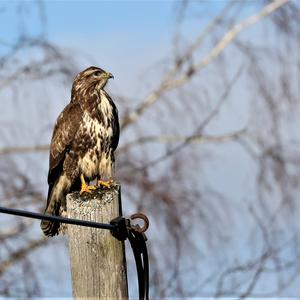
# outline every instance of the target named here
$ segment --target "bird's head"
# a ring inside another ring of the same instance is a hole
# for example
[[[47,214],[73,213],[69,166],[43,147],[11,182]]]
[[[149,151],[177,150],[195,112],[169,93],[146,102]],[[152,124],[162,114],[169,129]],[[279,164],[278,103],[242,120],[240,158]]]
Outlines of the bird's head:
[[[88,89],[92,88],[93,89],[99,90],[104,88],[110,78],[114,78],[112,74],[103,70],[103,69],[96,67],[92,66],[81,72],[77,74],[77,75],[74,80],[72,90],[72,94],[75,93],[85,93]]]

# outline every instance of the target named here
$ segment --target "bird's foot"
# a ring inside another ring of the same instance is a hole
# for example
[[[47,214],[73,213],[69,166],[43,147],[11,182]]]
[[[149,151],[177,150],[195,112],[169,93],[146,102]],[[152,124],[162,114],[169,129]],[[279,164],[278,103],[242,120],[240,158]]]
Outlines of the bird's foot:
[[[83,192],[92,193],[93,190],[97,189],[97,186],[90,186],[86,184],[85,184],[81,186],[80,194],[85,193]]]
[[[99,180],[98,179],[97,186],[100,187],[101,187],[109,189],[114,183],[115,182],[111,179],[107,181]]]
[[[81,186],[80,195],[85,192],[90,193],[92,193],[93,190],[97,189],[97,186],[90,186],[87,184],[86,183],[84,179],[83,175],[81,175]]]

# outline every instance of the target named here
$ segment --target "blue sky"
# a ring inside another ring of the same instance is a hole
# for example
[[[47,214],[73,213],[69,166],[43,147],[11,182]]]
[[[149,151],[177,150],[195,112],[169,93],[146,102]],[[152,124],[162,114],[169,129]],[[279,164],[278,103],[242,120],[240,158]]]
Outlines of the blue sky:
[[[0,2],[0,26],[6,30],[0,30],[0,53],[7,48],[1,46],[1,40],[9,43],[14,40],[20,31],[29,32],[31,36],[38,36],[44,32],[48,40],[76,55],[76,62],[80,70],[92,64],[99,66],[114,74],[115,79],[110,85],[115,94],[123,95],[132,98],[138,96],[137,102],[150,90],[144,87],[154,82],[156,78],[161,78],[160,74],[154,73],[148,74],[158,66],[157,72],[162,70],[164,60],[173,56],[169,54],[174,50],[172,42],[176,26],[177,9],[181,2],[168,0],[160,1],[73,1],[42,1],[45,12],[46,26],[41,30],[41,21],[37,6],[35,1],[23,1],[23,22],[20,26],[20,15],[16,15],[16,9],[19,5],[20,1],[6,1]],[[194,35],[202,30],[206,24],[227,1],[193,1],[199,9],[199,14],[191,17],[184,27],[185,37]],[[141,76],[144,86],[140,86]],[[1,10],[2,5],[5,9]]]
[[[158,60],[167,55],[170,48],[171,37],[174,25],[174,1],[163,1],[154,3],[147,1],[89,1],[85,2],[81,1],[77,1],[70,3],[70,1],[60,1],[58,2],[47,2],[46,5],[48,20],[48,29],[47,33],[50,40],[55,42],[64,47],[77,51],[84,56],[88,56],[98,65],[110,71],[115,75],[114,90],[122,94],[129,90],[130,94],[135,93],[138,86],[136,82],[140,76]],[[82,62],[82,68],[86,67],[86,62]]]
[[[5,9],[0,10],[1,14],[0,24],[5,30],[0,30],[0,54],[6,48],[1,46],[1,42],[9,43],[15,39],[20,30],[38,36],[42,33],[46,33],[47,39],[61,47],[77,53],[79,67],[84,68],[91,62],[110,71],[115,75],[114,90],[118,93],[126,94],[126,90],[131,94],[135,94],[139,88],[137,82],[140,77],[146,74],[153,65],[163,59],[169,57],[172,50],[172,38],[175,30],[176,14],[176,9],[180,3],[179,1],[44,1],[46,21],[46,27],[41,30],[41,20],[38,13],[38,6],[32,5],[34,1],[28,1],[23,8],[23,22],[20,26],[20,17],[15,15],[20,1],[7,1],[2,4]],[[217,7],[223,6],[224,2],[214,1],[207,6],[207,14],[202,17],[205,24],[205,18]],[[192,33],[201,30],[198,19],[196,25],[192,22],[188,24],[188,32]],[[89,63],[84,59],[79,58],[88,58]]]
[[[161,29],[161,25],[166,25],[167,21],[172,21],[172,8],[175,4],[174,1],[88,1],[47,1],[46,4],[47,12],[50,17],[49,24],[52,29],[52,33],[61,33],[70,31],[70,25],[78,24],[77,29],[82,33],[99,33],[99,29],[103,30],[103,32],[119,30],[125,29],[124,25],[126,25],[126,29],[130,29],[139,33],[141,28],[147,29],[147,26],[156,27]],[[51,20],[51,16],[55,16],[55,20]],[[65,26],[65,29],[61,28]]]

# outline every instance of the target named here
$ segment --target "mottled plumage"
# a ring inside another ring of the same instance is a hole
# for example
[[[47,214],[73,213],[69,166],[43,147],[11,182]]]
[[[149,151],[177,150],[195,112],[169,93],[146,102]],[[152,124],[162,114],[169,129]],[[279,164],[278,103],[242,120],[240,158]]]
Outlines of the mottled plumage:
[[[59,116],[55,125],[50,148],[50,157],[48,179],[49,188],[48,193],[47,206],[44,213],[54,215],[62,215],[66,210],[66,194],[72,191],[80,189],[80,176],[83,175],[86,180],[91,181],[95,179],[111,179],[114,166],[114,152],[118,144],[119,136],[119,126],[117,109],[113,101],[104,89],[108,80],[112,75],[99,68],[94,67],[90,67],[77,75],[74,80],[71,96],[71,100]],[[52,236],[58,233],[60,223],[56,222],[42,221],[41,227],[45,235]]]

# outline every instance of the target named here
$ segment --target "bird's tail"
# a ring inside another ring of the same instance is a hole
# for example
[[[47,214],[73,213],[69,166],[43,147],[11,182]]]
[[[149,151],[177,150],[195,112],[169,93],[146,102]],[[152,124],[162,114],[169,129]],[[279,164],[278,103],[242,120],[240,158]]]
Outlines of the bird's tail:
[[[44,214],[59,216],[60,214],[60,209],[61,203],[60,199],[57,199],[57,193],[55,192],[56,186],[56,184],[52,185],[54,186],[49,186],[49,188],[47,200],[47,206],[44,212]],[[42,230],[46,237],[47,236],[53,236],[58,234],[59,232],[60,223],[56,221],[52,221],[42,220],[40,225]]]

